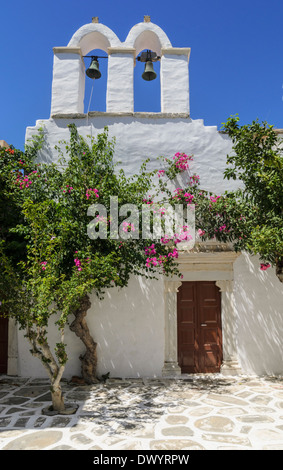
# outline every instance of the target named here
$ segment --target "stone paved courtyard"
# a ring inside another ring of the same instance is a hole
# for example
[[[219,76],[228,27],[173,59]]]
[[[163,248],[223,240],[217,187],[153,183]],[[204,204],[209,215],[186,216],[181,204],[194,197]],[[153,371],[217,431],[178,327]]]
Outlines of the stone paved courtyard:
[[[28,379],[4,376],[0,376],[0,450],[7,450],[187,450],[283,450],[283,377],[228,377],[217,375],[184,376],[180,379],[109,379],[105,382],[90,386],[74,384],[63,380],[63,387],[66,404],[76,404],[78,408],[75,414],[50,416],[42,413],[50,404],[51,399],[48,381],[44,379]]]

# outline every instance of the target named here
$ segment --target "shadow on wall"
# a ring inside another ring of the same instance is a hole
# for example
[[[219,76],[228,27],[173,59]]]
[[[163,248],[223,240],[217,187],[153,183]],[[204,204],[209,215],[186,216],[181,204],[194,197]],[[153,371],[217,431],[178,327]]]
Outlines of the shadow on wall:
[[[96,297],[92,296],[92,306],[88,313],[88,322],[91,333],[98,344],[98,376],[110,372],[110,377],[153,377],[161,374],[164,361],[164,319],[163,296],[163,280],[147,280],[141,277],[136,277],[131,279],[127,288],[121,289],[114,288],[107,291],[103,301],[99,301]]]
[[[234,265],[235,273],[235,286],[234,288],[237,317],[237,334],[238,352],[241,365],[244,372],[260,375],[270,375],[283,374],[283,285],[278,279],[275,274],[275,270],[270,268],[266,271],[260,271],[260,263],[258,257],[251,257],[247,254],[242,254],[237,260]]]

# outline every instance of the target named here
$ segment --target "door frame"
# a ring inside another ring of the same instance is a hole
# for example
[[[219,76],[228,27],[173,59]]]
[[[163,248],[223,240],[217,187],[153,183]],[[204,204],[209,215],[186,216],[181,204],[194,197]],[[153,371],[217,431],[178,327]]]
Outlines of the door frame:
[[[236,375],[241,373],[241,369],[239,363],[237,349],[237,333],[236,314],[233,290],[234,269],[233,265],[239,254],[234,252],[231,248],[224,244],[221,246],[212,243],[202,246],[203,251],[195,252],[184,252],[180,254],[178,259],[179,269],[182,274],[182,280],[176,276],[169,279],[164,277],[164,299],[165,341],[164,364],[162,371],[162,376],[170,376],[181,375],[181,369],[178,363],[177,312],[177,292],[183,281],[215,281],[221,292],[221,312],[222,334],[222,344],[223,358],[220,373],[230,375]]]

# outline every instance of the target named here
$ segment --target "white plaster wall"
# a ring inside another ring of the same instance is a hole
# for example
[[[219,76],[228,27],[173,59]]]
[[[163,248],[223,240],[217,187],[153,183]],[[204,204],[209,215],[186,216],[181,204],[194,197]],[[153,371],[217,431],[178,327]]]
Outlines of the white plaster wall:
[[[252,257],[245,253],[240,256],[234,264],[235,274],[234,292],[237,317],[237,337],[239,360],[244,373],[251,373],[260,375],[267,374],[283,374],[283,285],[278,279],[275,274],[275,268],[270,268],[265,271],[260,271],[260,262],[258,257]]]
[[[79,52],[75,53],[65,52],[67,53],[58,53],[54,54],[53,69],[52,96],[51,109],[51,115],[61,112],[72,113],[76,112],[81,113],[83,112],[83,105],[85,85],[85,68],[84,63]]]
[[[133,81],[133,68],[134,58],[133,53],[114,53],[109,56],[108,63],[107,100],[107,111],[112,112],[133,112],[134,108]]]
[[[139,277],[131,278],[128,288],[120,290],[109,291],[102,302],[98,302],[93,295],[93,304],[89,313],[89,325],[94,334],[95,339],[98,343],[98,355],[99,359],[98,374],[110,372],[111,376],[132,377],[160,376],[164,362],[164,315],[163,292],[163,282],[148,280]]]
[[[188,60],[188,56],[184,55],[173,55],[172,53],[168,54],[165,53],[161,59],[161,112],[173,113],[177,112],[182,113],[190,113],[189,96],[189,81]]]
[[[38,122],[38,126],[44,125],[46,145],[41,154],[41,158],[45,161],[55,161],[59,158],[55,147],[61,139],[69,140],[69,132],[67,125],[71,122],[75,122],[79,133],[85,137],[92,134],[94,136],[103,131],[105,125],[109,127],[109,136],[116,138],[115,155],[116,161],[121,161],[124,169],[130,175],[136,173],[142,161],[147,158],[151,158],[152,162],[148,168],[156,168],[156,158],[160,156],[173,157],[176,152],[183,152],[194,155],[194,160],[191,166],[191,171],[200,175],[202,189],[220,192],[237,186],[234,181],[223,181],[223,171],[226,161],[226,155],[231,152],[231,143],[227,136],[218,132],[215,126],[204,126],[203,120],[192,120],[188,118],[174,117],[163,117],[138,113],[128,116],[114,115],[103,113],[95,117],[75,119],[59,119],[55,118]],[[37,127],[28,127],[26,134],[26,139],[30,139],[37,131]]]
[[[30,351],[30,345],[26,337],[24,336],[25,332],[21,329],[18,333],[18,375],[24,377],[48,377],[47,372],[39,359],[33,356]],[[67,345],[66,349],[68,356],[68,360],[65,371],[64,377],[71,377],[74,375],[81,375],[80,370],[79,356],[82,351],[82,346],[80,340],[76,337],[74,333],[70,331],[68,327],[66,329],[65,342]],[[52,351],[54,352],[54,348],[57,342],[61,341],[58,331],[54,325],[53,320],[48,327],[48,341]]]
[[[164,319],[163,284],[161,280],[151,281],[138,276],[130,280],[129,287],[124,289],[111,289],[106,293],[105,297],[101,302],[95,295],[91,296],[92,304],[87,316],[88,324],[94,339],[97,343],[98,363],[98,376],[110,372],[110,377],[148,377],[161,376],[164,362]],[[23,333],[19,332],[18,352],[19,376],[46,377],[46,372],[39,359],[33,357],[29,351],[29,344]],[[69,378],[75,375],[81,375],[79,356],[85,351],[83,344],[67,326],[65,338],[67,346],[68,361],[65,369],[64,377]],[[49,340],[52,347],[60,340],[55,326],[51,326],[49,333]]]

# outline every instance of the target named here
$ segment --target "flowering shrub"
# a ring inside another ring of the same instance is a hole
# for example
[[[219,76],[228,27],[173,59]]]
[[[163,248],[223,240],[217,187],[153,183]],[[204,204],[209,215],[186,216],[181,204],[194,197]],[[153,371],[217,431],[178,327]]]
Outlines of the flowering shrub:
[[[231,116],[224,125],[223,129],[231,139],[233,144],[233,151],[227,160],[227,167],[223,175],[229,179],[238,179],[244,185],[242,190],[229,195],[231,203],[228,207],[231,221],[230,228],[233,228],[235,244],[235,250],[246,250],[252,254],[258,254],[262,261],[261,270],[265,270],[274,265],[279,280],[283,283],[283,218],[282,214],[283,200],[283,166],[282,143],[273,127],[264,122],[253,121],[250,125],[239,126],[239,117]]]

